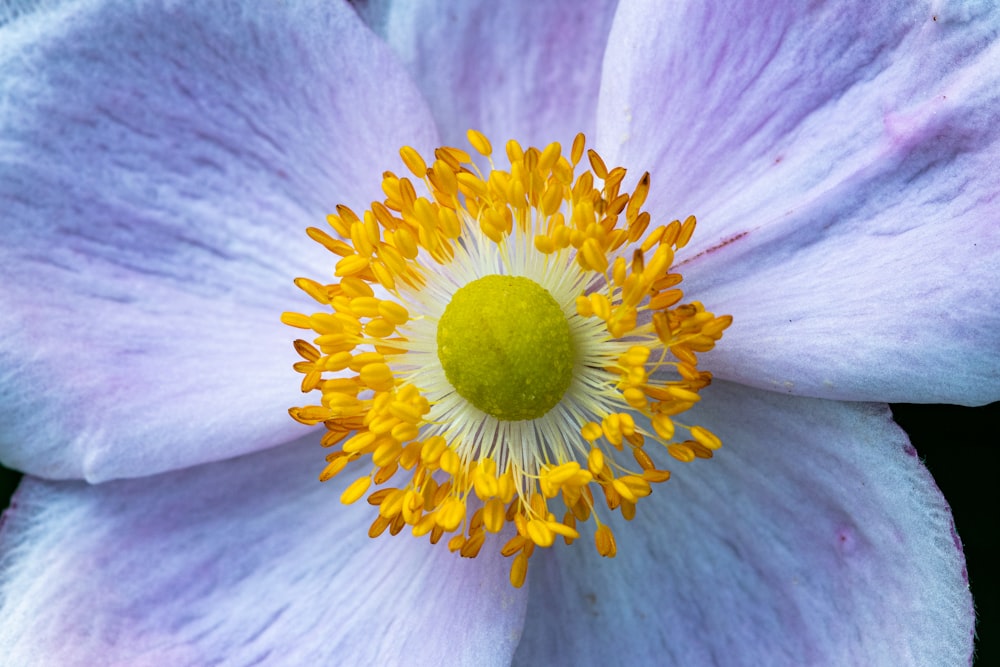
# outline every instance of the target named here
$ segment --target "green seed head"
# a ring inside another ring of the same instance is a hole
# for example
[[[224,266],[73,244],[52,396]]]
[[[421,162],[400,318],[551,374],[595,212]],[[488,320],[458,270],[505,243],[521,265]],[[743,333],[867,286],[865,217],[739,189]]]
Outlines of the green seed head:
[[[531,279],[504,275],[489,275],[474,281],[457,290],[440,319],[437,331],[438,356],[447,378],[458,394],[481,410],[500,420],[510,421],[529,420],[543,416],[560,401],[570,384],[574,362],[574,351],[568,321],[558,304],[549,292]]]

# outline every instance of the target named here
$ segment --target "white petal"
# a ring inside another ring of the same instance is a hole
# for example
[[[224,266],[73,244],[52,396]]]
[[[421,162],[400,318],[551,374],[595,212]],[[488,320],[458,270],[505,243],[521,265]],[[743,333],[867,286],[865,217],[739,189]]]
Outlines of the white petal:
[[[176,666],[275,664],[294,666],[335,664],[508,665],[520,633],[526,597],[507,581],[509,563],[498,555],[499,546],[487,544],[482,557],[469,560],[406,534],[369,539],[367,532],[376,510],[364,502],[345,508],[337,498],[357,470],[324,485],[316,481],[317,458],[322,466],[322,451],[312,439],[236,459],[137,480],[120,480],[91,487],[81,482],[52,482],[26,478],[3,525],[0,577],[0,639],[6,664],[23,666],[162,665]]]
[[[1000,293],[994,286],[1000,270],[1000,200],[995,193],[1000,174],[1000,44],[997,40],[1000,10],[987,6],[901,2],[808,5],[801,3],[714,5],[684,2],[666,13],[658,2],[623,5],[610,38],[599,110],[599,140],[610,161],[653,174],[649,205],[655,217],[696,215],[701,223],[683,265],[690,295],[736,318],[712,364],[719,377],[793,393],[851,400],[984,403],[1000,397]]]
[[[374,4],[361,12],[400,56],[427,99],[446,143],[466,147],[465,131],[471,127],[487,134],[500,154],[506,141],[513,138],[525,145],[543,146],[558,140],[567,152],[577,132],[593,133],[604,45],[618,0],[537,2],[518,0],[508,2],[464,1],[459,11],[449,0],[400,1]]]
[[[291,344],[296,331],[279,324],[281,311],[314,307],[291,283],[296,276],[331,276],[335,258],[305,236],[305,226],[320,225],[339,202],[362,208],[379,195],[382,170],[402,168],[397,149],[406,142],[424,148],[435,143],[433,121],[393,56],[346,5],[336,2],[274,7],[267,3],[107,3],[86,2],[18,18],[0,32],[0,208],[5,212],[0,237],[0,310],[0,445],[4,464],[46,477],[99,480],[152,473],[261,449],[302,433],[285,410],[301,401]]]
[[[962,555],[947,504],[885,406],[790,397],[719,382],[708,390],[688,421],[710,427],[725,443],[712,460],[670,466],[674,476],[640,503],[633,522],[613,521],[619,555],[603,560],[589,543],[534,556],[529,577],[533,592],[515,664],[560,664],[775,665],[964,665],[971,657],[974,616]]]

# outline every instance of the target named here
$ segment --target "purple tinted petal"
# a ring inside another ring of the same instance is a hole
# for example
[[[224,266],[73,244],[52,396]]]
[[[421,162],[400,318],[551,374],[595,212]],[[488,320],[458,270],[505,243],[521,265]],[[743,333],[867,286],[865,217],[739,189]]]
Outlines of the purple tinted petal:
[[[592,133],[605,43],[617,0],[582,3],[570,1],[544,2],[489,2],[482,0],[461,3],[461,10],[448,0],[406,1],[374,4],[361,12],[398,53],[427,99],[446,143],[466,147],[465,131],[471,127],[487,134],[501,152],[507,139],[514,138],[526,145],[543,146],[559,140],[567,151],[577,132]]]
[[[791,2],[724,5],[684,2],[668,13],[657,3],[630,3],[619,12],[608,50],[599,113],[600,142],[612,162],[653,173],[649,202],[655,217],[697,214],[700,224],[683,269],[694,297],[736,318],[712,364],[719,377],[794,393],[853,400],[941,401],[977,404],[1000,399],[1000,292],[993,287],[1000,270],[1000,125],[995,120],[1000,101],[1000,12],[996,8],[904,2],[807,4]]]
[[[0,446],[4,463],[40,476],[97,480],[147,474],[260,449],[302,433],[285,411],[300,400],[291,344],[295,331],[279,323],[281,311],[312,308],[292,284],[293,277],[330,275],[336,259],[306,237],[304,227],[320,224],[339,202],[360,208],[378,196],[382,170],[399,167],[398,146],[408,142],[424,148],[434,143],[433,121],[392,55],[349,8],[338,2],[284,5],[122,3],[81,3],[16,19],[0,32],[0,208],[5,212],[0,237],[0,310]]]
[[[21,666],[164,665],[253,664],[310,665],[329,664],[508,665],[522,625],[526,595],[509,587],[507,562],[488,544],[480,558],[468,560],[406,534],[369,539],[367,529],[377,512],[364,502],[347,508],[338,501],[342,489],[361,471],[348,468],[338,480],[323,485],[316,481],[318,447],[312,438],[301,442],[236,459],[136,480],[124,480],[89,486],[81,482],[50,482],[26,477],[3,526],[0,577],[0,640],[7,663]]]
[[[516,664],[560,664],[779,665],[960,665],[971,658],[974,617],[961,548],[954,531],[949,507],[884,406],[789,397],[719,382],[691,414],[690,421],[710,427],[725,443],[712,460],[672,465],[673,477],[639,505],[633,522],[612,521],[618,545],[618,557],[604,560],[586,543],[534,556],[529,579],[533,590]]]

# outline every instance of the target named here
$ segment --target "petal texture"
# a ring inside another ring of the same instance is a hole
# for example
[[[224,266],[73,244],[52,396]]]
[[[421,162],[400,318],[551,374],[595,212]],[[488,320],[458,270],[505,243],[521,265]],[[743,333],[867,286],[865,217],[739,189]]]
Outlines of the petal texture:
[[[508,665],[520,634],[526,597],[509,586],[506,561],[498,556],[463,560],[443,547],[402,535],[371,540],[366,533],[375,512],[367,504],[345,507],[337,499],[353,474],[323,485],[315,480],[317,444],[311,439],[233,460],[136,480],[120,480],[91,487],[81,482],[53,482],[26,477],[0,533],[3,553],[0,565],[0,640],[7,662],[22,666],[163,665],[182,666],[273,664],[297,666],[336,664]]]
[[[841,399],[979,404],[1000,399],[1000,292],[993,287],[1000,269],[1000,130],[996,109],[1000,107],[1000,11],[990,3],[743,3],[725,6],[683,1],[665,12],[660,2],[640,2],[621,7],[610,39],[599,108],[599,142],[610,160],[653,175],[649,204],[655,217],[697,215],[700,222],[684,272],[698,299],[736,318],[712,364],[720,377],[792,393]]]
[[[784,396],[719,382],[710,388],[690,419],[711,427],[725,443],[712,460],[673,466],[673,477],[642,503],[632,524],[615,521],[618,557],[602,560],[593,548],[560,548],[539,558],[529,575],[533,594],[515,664],[820,665],[961,665],[971,658],[974,617],[961,548],[954,531],[949,508],[886,407]]]
[[[407,142],[424,148],[435,143],[432,119],[394,57],[346,5],[336,2],[297,3],[294,7],[239,3],[81,3],[16,18],[0,32],[0,206],[5,214],[0,236],[0,310],[0,454],[5,464],[43,477],[103,479],[152,473],[256,450],[300,435],[285,409],[300,399],[292,364],[294,331],[278,322],[282,310],[309,309],[291,279],[330,272],[335,259],[304,235],[305,226],[320,225],[339,202],[362,207],[378,196],[381,171],[399,163],[397,148]]]
[[[602,58],[617,0],[536,2],[518,0],[510,2],[470,1],[458,5],[447,0],[396,1],[362,3],[361,13],[401,57],[426,98],[438,122],[444,143],[466,147],[465,131],[471,127],[487,134],[501,152],[506,141],[513,137],[525,145],[545,146],[558,140],[567,150],[577,132],[593,133]]]

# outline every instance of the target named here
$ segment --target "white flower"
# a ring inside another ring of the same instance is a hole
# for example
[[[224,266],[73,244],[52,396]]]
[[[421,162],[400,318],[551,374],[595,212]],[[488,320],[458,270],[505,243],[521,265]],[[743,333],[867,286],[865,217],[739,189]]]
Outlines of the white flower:
[[[371,33],[351,8],[336,2],[269,5],[66,2],[13,18],[0,29],[0,310],[0,456],[28,474],[0,531],[0,646],[13,664],[450,664],[958,664],[971,655],[973,612],[947,505],[884,406],[862,401],[986,402],[1000,397],[997,290],[998,18],[995,10],[957,4],[937,10],[914,3],[702,7],[629,1],[620,6],[567,3],[388,3],[362,8]],[[590,547],[559,547],[535,556],[523,589],[510,588],[508,562],[492,548],[469,560],[403,535],[368,539],[371,509],[338,503],[351,477],[316,483],[316,441],[284,414],[299,398],[280,311],[296,309],[290,277],[330,275],[330,259],[301,233],[343,203],[361,210],[381,194],[381,173],[398,168],[397,149],[458,144],[469,126],[528,145],[571,144],[577,131],[593,138],[606,162],[653,175],[645,207],[656,220],[694,213],[699,231],[679,259],[688,295],[735,320],[706,362],[716,379],[688,415],[726,443],[713,459],[684,466],[641,504],[635,520],[616,531],[618,557],[604,560]]]

